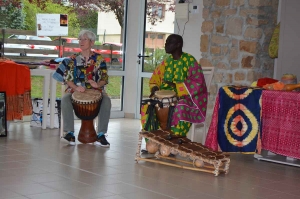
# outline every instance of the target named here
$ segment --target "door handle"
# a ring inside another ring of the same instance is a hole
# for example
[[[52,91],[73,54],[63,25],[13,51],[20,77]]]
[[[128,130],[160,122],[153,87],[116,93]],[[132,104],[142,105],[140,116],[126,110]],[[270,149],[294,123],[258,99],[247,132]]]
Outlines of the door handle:
[[[152,57],[148,55],[144,55],[138,54],[138,56],[137,54],[138,58],[145,57]]]

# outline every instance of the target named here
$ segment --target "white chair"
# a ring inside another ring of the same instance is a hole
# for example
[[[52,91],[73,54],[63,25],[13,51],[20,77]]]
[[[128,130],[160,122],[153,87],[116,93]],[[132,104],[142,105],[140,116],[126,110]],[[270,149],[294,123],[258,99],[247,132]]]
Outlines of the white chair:
[[[61,138],[64,137],[63,124],[63,114],[61,110],[61,114],[60,117],[61,115],[60,122],[60,136]],[[66,85],[63,83],[61,87],[61,96],[63,96],[63,93],[64,95],[66,89]],[[95,129],[97,129],[98,123],[98,116],[94,119]]]
[[[207,88],[208,93],[208,97],[209,99],[210,85],[213,77],[214,71],[214,67],[202,67],[205,80]],[[191,141],[194,141],[195,135],[195,127],[197,124],[198,123],[193,123],[189,131]],[[204,120],[203,127],[203,132],[202,141],[203,145],[206,139],[207,132],[206,131],[206,123]]]

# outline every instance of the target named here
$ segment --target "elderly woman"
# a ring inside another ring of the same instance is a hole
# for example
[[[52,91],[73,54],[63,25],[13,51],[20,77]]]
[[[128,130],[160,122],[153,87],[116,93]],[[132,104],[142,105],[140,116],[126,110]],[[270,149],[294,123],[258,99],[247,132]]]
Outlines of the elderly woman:
[[[110,115],[111,105],[111,101],[105,92],[104,87],[108,82],[107,67],[102,56],[92,51],[92,47],[96,39],[95,33],[87,30],[80,31],[78,38],[79,40],[79,45],[81,52],[63,60],[56,71],[53,75],[53,78],[61,82],[65,82],[67,85],[66,93],[61,100],[61,104],[64,124],[63,129],[65,133],[64,137],[71,145],[75,145],[73,106],[71,100],[71,96],[74,91],[83,92],[87,89],[94,89],[102,91],[102,98],[101,107],[98,114],[97,141],[94,143],[103,147],[109,147],[110,143],[106,139],[105,135],[107,132]]]

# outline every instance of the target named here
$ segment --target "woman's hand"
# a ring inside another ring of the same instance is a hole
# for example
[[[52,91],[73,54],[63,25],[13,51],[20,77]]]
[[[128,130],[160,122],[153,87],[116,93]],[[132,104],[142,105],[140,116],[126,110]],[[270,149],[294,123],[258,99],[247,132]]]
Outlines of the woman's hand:
[[[88,84],[89,82],[93,88],[99,88],[98,84],[96,84],[98,83],[92,80],[88,80]]]

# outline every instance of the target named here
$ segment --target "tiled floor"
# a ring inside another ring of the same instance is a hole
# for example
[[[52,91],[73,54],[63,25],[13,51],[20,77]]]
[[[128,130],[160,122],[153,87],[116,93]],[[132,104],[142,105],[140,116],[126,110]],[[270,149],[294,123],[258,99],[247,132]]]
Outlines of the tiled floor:
[[[255,160],[252,155],[232,154],[229,174],[216,177],[211,174],[180,169],[148,162],[135,163],[135,156],[138,140],[138,134],[140,127],[138,120],[122,119],[110,119],[108,141],[112,144],[109,149],[103,148],[89,144],[78,144],[70,147],[67,142],[59,138],[59,129],[45,130],[34,127],[30,127],[28,123],[14,123],[10,125],[8,138],[0,138],[0,199],[70,199],[74,198],[91,199],[158,199],[176,198],[187,199],[215,199],[219,198],[242,199],[252,199],[256,198],[269,199],[277,199],[281,198],[290,199],[300,198],[300,168],[299,168]],[[76,130],[80,128],[80,122],[76,122]]]

